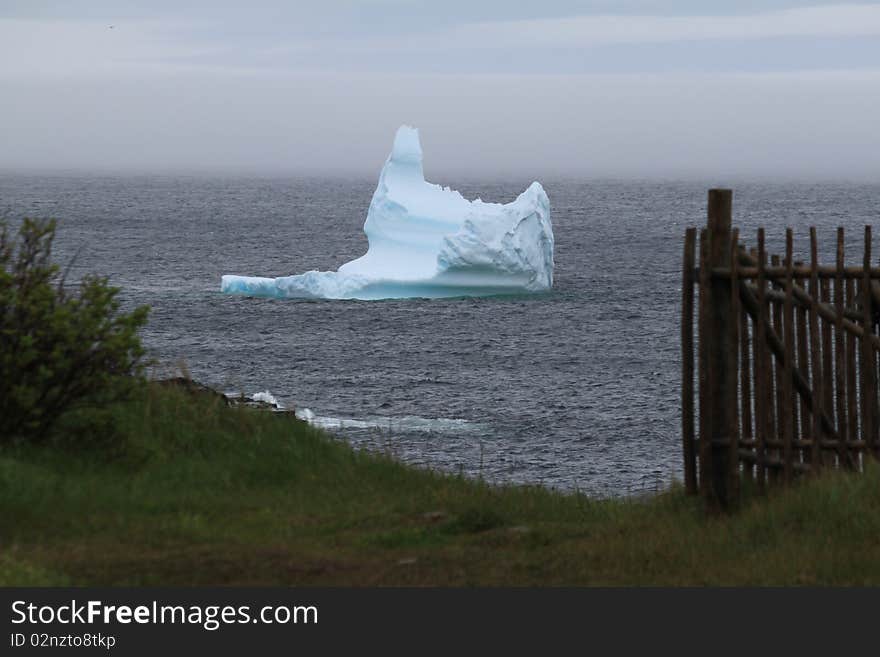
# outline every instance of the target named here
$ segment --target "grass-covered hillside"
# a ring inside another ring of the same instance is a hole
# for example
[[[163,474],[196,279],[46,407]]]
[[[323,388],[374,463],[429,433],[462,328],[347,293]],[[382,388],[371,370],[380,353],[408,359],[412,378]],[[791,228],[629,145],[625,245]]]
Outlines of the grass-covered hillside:
[[[287,415],[226,406],[219,397],[149,384],[131,401],[66,415],[55,430],[55,440],[36,446],[6,446],[0,449],[0,585],[72,584],[77,585],[518,585],[773,584],[880,584],[880,472],[875,467],[865,476],[835,475],[753,502],[732,517],[705,517],[700,504],[677,488],[647,501],[601,501],[534,488],[503,488],[408,467],[383,457],[359,452]]]

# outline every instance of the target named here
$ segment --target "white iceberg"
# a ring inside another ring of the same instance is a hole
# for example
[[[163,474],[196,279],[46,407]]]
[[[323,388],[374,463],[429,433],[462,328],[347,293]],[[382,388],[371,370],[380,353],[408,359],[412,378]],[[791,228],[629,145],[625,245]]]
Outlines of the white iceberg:
[[[422,297],[429,298],[543,292],[552,287],[554,239],[550,217],[549,199],[539,182],[534,182],[513,202],[504,204],[468,201],[459,192],[424,181],[422,153],[417,129],[403,126],[397,130],[392,151],[383,168],[367,214],[364,230],[370,244],[366,254],[339,267],[338,271],[311,271],[297,275],[272,278],[222,275],[221,291],[225,293],[285,298],[374,299]]]

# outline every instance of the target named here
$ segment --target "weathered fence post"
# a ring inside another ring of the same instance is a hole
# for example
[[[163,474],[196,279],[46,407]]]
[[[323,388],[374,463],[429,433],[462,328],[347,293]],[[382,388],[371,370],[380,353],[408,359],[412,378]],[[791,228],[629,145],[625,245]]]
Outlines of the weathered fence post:
[[[772,374],[771,357],[767,344],[768,310],[766,299],[767,291],[765,273],[766,262],[765,233],[763,228],[759,228],[757,236],[758,245],[757,258],[757,301],[758,305],[755,322],[755,373],[756,471],[758,491],[764,493],[766,484],[766,440],[773,437],[771,426],[773,409],[772,392]]]
[[[784,327],[783,336],[785,349],[784,353],[782,398],[783,402],[783,477],[786,484],[790,484],[793,479],[793,456],[794,424],[795,418],[793,410],[793,385],[795,361],[795,348],[793,302],[793,232],[791,228],[786,230],[785,286],[785,296],[783,308],[784,320]]]
[[[697,492],[696,463],[696,450],[694,436],[694,363],[693,306],[694,300],[696,228],[687,228],[685,240],[682,291],[682,316],[681,339],[682,365],[682,428],[686,493],[694,496]]]
[[[870,225],[865,225],[865,234],[862,285],[863,328],[861,374],[862,378],[862,414],[863,438],[865,442],[865,455],[871,455],[876,447],[876,426],[875,355],[870,341],[873,334],[873,314],[871,288],[870,267],[872,238]]]
[[[700,452],[708,459],[700,464],[701,469],[707,469],[709,486],[704,487],[703,493],[710,505],[726,508],[733,502],[734,491],[730,489],[732,480],[730,450],[736,450],[734,424],[738,421],[730,401],[737,383],[738,372],[732,368],[729,356],[734,348],[733,322],[740,319],[732,315],[732,298],[730,281],[719,277],[709,277],[709,297],[706,312],[706,351],[707,383],[706,400],[707,433],[701,436],[701,441],[709,441]],[[707,268],[711,271],[716,268],[730,268],[731,258],[732,190],[711,188],[708,193],[708,220],[707,225],[708,249]]]

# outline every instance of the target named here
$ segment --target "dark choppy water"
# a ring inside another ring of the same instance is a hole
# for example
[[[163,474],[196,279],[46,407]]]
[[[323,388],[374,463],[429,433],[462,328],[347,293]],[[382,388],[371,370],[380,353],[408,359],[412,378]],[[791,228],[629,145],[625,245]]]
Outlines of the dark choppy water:
[[[551,201],[557,248],[555,290],[545,296],[422,301],[279,301],[225,296],[218,293],[220,274],[287,275],[313,269],[333,269],[366,251],[366,240],[361,229],[375,180],[277,179],[173,177],[0,176],[0,212],[9,217],[52,216],[59,218],[58,255],[62,262],[82,247],[74,275],[89,271],[109,275],[128,303],[148,303],[154,308],[144,337],[154,356],[170,367],[182,359],[196,379],[227,390],[270,391],[283,403],[309,409],[353,443],[386,449],[409,461],[501,481],[530,482],[606,495],[653,489],[680,475],[678,330],[680,262],[683,228],[703,222],[707,184],[574,181],[543,181]],[[802,248],[807,225],[816,224],[830,247],[833,228],[840,224],[854,229],[880,218],[880,185],[744,184],[735,186],[735,220],[748,236],[759,223],[768,226],[771,247],[780,247],[785,224],[799,227]],[[471,197],[507,202],[531,181],[490,182],[442,180]]]

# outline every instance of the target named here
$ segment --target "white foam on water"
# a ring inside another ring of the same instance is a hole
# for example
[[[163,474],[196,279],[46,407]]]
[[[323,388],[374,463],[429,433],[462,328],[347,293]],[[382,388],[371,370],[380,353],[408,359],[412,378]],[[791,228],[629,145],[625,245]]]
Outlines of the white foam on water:
[[[398,417],[384,416],[371,416],[361,419],[326,416],[316,415],[311,409],[303,408],[295,411],[296,417],[316,427],[329,430],[356,429],[370,429],[393,432],[464,433],[472,433],[481,432],[486,429],[486,425],[459,418],[427,418],[415,416],[402,416]]]
[[[282,406],[274,396],[267,389],[266,391],[258,392],[250,396],[250,399],[255,402],[261,402],[275,405],[279,408],[282,408]]]
[[[243,400],[273,405],[279,410],[284,410],[284,406],[270,391],[266,390],[247,395],[236,391],[227,391],[223,393],[227,398],[235,401],[239,401]]]

